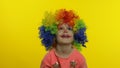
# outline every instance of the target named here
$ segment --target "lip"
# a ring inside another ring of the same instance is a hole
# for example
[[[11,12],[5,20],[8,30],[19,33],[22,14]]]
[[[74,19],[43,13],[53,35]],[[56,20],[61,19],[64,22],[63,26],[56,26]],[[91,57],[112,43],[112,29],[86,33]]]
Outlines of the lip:
[[[70,38],[72,36],[68,35],[63,34],[63,35],[60,36],[63,38]]]

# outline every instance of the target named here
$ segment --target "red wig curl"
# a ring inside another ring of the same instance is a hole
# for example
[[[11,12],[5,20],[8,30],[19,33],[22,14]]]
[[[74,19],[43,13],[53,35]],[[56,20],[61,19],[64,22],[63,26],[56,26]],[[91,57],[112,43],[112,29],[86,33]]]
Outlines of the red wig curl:
[[[63,23],[59,23],[61,24],[65,23],[72,27],[73,27],[75,23],[75,19],[78,19],[80,17],[76,15],[75,14],[72,10],[67,11],[66,9],[60,9],[60,10],[56,12],[56,20]]]

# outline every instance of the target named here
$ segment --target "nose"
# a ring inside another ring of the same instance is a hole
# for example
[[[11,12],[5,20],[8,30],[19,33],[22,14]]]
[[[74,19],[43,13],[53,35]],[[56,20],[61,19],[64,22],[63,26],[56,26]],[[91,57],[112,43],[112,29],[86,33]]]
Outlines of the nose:
[[[67,29],[64,29],[64,33],[68,33]]]

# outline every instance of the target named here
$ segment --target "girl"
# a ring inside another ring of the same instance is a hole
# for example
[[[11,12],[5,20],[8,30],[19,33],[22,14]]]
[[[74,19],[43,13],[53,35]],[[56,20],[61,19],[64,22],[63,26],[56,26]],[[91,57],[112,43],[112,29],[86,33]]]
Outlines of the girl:
[[[81,50],[81,46],[86,47],[84,44],[85,44],[86,41],[87,43],[87,38],[85,33],[86,27],[83,21],[84,20],[81,20],[79,16],[75,14],[72,10],[61,9],[55,12],[57,13],[54,14],[50,13],[46,13],[45,17],[42,21],[43,25],[39,28],[40,32],[40,37],[42,40],[42,44],[45,46],[46,50],[50,50],[49,51],[44,58],[41,63],[41,64],[40,68],[87,68],[87,66],[84,56],[77,50]]]

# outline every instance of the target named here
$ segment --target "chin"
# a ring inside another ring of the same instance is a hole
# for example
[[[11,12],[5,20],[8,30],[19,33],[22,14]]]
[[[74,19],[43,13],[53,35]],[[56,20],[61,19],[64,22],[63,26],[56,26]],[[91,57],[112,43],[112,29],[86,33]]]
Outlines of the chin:
[[[62,39],[64,38],[60,38],[56,41],[58,41],[58,43],[67,45],[68,44],[72,44],[73,40],[72,38],[67,39],[69,38],[65,39],[66,38]]]
[[[64,40],[59,43],[66,44],[72,44],[72,41],[68,41]]]

